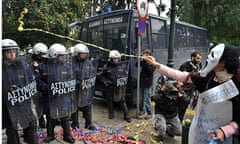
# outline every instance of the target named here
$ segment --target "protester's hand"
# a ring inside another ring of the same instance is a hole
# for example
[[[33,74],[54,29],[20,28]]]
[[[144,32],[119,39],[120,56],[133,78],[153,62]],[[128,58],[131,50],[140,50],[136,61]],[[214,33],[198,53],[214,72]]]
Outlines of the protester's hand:
[[[142,56],[141,60],[142,59],[144,60],[148,63],[154,65],[156,62],[155,58],[152,56]]]
[[[156,68],[160,68],[160,63],[156,62],[156,59],[152,56],[144,56],[141,58],[145,59],[143,60],[150,64],[155,66]]]
[[[225,136],[223,131],[221,129],[218,129],[214,130],[209,130],[208,132],[210,136],[213,140],[220,141],[224,141]]]

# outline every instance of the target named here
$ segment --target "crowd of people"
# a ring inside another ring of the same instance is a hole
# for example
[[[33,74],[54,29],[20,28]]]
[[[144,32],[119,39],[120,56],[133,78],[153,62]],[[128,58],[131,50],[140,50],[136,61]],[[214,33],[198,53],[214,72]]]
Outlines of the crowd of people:
[[[47,137],[43,140],[48,143],[55,139],[54,130],[56,124],[60,123],[63,129],[63,140],[70,143],[76,142],[70,132],[70,126],[74,129],[79,128],[79,110],[85,120],[85,128],[91,130],[97,129],[92,120],[92,107],[97,70],[98,64],[96,60],[88,58],[90,52],[87,46],[83,44],[77,44],[67,49],[64,45],[57,43],[53,44],[49,47],[43,43],[36,43],[26,56],[18,57],[20,48],[16,41],[9,39],[2,39],[2,53],[3,57],[2,70],[2,80],[4,84],[2,87],[3,102],[2,100],[3,122],[3,128],[6,128],[7,140],[7,144],[20,144],[20,141],[17,130],[21,127],[24,133],[23,137],[25,142],[33,144],[38,144],[37,127],[47,128]],[[147,49],[144,50],[140,61],[141,70],[140,77],[140,114],[137,118],[148,120],[155,114],[155,129],[158,135],[155,137],[160,143],[166,135],[173,137],[182,135],[182,126],[186,109],[190,107],[195,110],[195,115],[191,123],[188,144],[196,144],[209,143],[209,137],[216,141],[223,141],[228,144],[239,142],[240,110],[240,98],[239,94],[240,84],[239,55],[239,48],[223,44],[219,44],[212,47],[206,60],[207,64],[203,67],[201,63],[201,53],[197,52],[192,52],[190,60],[182,64],[178,70],[166,66],[155,61],[151,50]],[[128,111],[125,97],[128,78],[128,65],[121,63],[121,54],[116,50],[111,50],[108,57],[109,61],[104,65],[100,80],[105,88],[104,94],[108,100],[109,119],[114,119],[114,103],[119,102],[123,111],[123,120],[130,123],[132,121]],[[155,70],[161,73],[157,81],[155,92],[153,92],[153,74]],[[156,103],[154,112],[151,104],[152,100]],[[46,116],[46,122],[44,116]]]

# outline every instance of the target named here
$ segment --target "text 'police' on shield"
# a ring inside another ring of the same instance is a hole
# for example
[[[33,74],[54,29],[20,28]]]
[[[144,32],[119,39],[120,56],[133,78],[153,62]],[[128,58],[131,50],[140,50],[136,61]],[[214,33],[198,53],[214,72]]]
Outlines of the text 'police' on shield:
[[[19,87],[15,90],[13,90],[9,92],[8,93],[8,100],[13,107],[17,102],[20,103],[24,102],[24,101],[28,100],[34,95],[37,93],[37,88],[36,81],[34,81],[30,83],[23,87]]]
[[[56,95],[68,94],[69,93],[75,91],[76,87],[76,80],[69,80],[71,81],[59,82],[51,83],[51,93],[53,96]]]

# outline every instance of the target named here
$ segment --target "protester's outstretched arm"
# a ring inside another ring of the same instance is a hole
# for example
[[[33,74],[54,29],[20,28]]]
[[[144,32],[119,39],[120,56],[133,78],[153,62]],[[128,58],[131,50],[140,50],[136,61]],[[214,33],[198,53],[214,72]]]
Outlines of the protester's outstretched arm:
[[[210,130],[208,131],[209,135],[213,138],[212,139],[216,140],[223,141],[227,138],[233,135],[234,134],[238,133],[238,126],[236,122],[231,122],[227,125],[223,126],[220,128],[215,130],[215,133],[214,130]]]
[[[150,56],[145,56],[147,57],[143,57],[144,60],[150,64],[155,66],[158,71],[162,74],[172,78],[176,80],[178,80],[184,82],[185,82],[188,77],[188,75],[191,73],[187,72],[183,72],[169,67],[165,65],[161,64],[156,61],[154,57]],[[191,82],[191,79],[189,79],[188,82]]]

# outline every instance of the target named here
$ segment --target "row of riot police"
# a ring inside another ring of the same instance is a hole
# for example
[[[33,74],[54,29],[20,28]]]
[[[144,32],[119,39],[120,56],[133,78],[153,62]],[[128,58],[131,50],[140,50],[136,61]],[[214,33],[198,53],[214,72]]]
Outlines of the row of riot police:
[[[88,60],[89,51],[86,45],[80,44],[75,45],[73,55],[69,58],[67,55],[68,53],[63,45],[59,44],[53,44],[48,51],[48,58],[47,63],[42,63],[39,65],[37,77],[39,90],[43,93],[48,90],[46,94],[48,103],[48,109],[46,114],[47,118],[47,136],[44,141],[49,142],[55,139],[54,134],[54,130],[56,119],[60,119],[62,127],[64,132],[63,139],[68,142],[75,143],[69,131],[69,119],[72,114],[72,127],[74,128],[78,127],[78,110],[81,110],[86,121],[85,129],[86,128],[93,130],[97,129],[92,123],[92,118],[91,105],[93,98],[93,89],[95,84],[96,74],[96,65],[94,65],[92,61]]]
[[[54,129],[57,119],[60,119],[63,130],[63,140],[73,144],[75,141],[71,135],[69,119],[72,118],[72,127],[75,128],[79,127],[78,120],[78,110],[82,111],[86,122],[84,127],[94,131],[96,128],[92,122],[92,117],[91,106],[93,98],[94,88],[96,77],[97,63],[88,59],[89,51],[88,47],[82,44],[73,45],[73,51],[71,59],[68,57],[68,53],[65,47],[61,44],[55,43],[48,49],[46,45],[42,43],[37,43],[29,53],[31,53],[31,59],[28,55],[23,58],[18,57],[19,46],[14,40],[8,39],[2,40],[3,64],[3,71],[2,75],[3,89],[3,128],[6,128],[7,139],[7,143],[12,144],[16,144],[20,143],[17,130],[21,127],[24,133],[24,141],[28,143],[34,144],[38,143],[37,130],[37,122],[39,119],[39,126],[44,127],[45,123],[43,115],[45,113],[47,120],[47,137],[43,140],[47,143],[55,139],[54,133]],[[127,82],[127,70],[126,66],[118,64],[121,57],[120,52],[112,50],[109,54],[111,61],[104,68],[102,82],[106,85],[107,89],[112,91],[105,92],[109,98],[109,118],[113,118],[113,100],[121,101],[124,112],[124,119],[129,122],[132,122],[128,114],[124,93],[125,92],[124,88]],[[119,89],[113,89],[113,87],[119,87]]]

